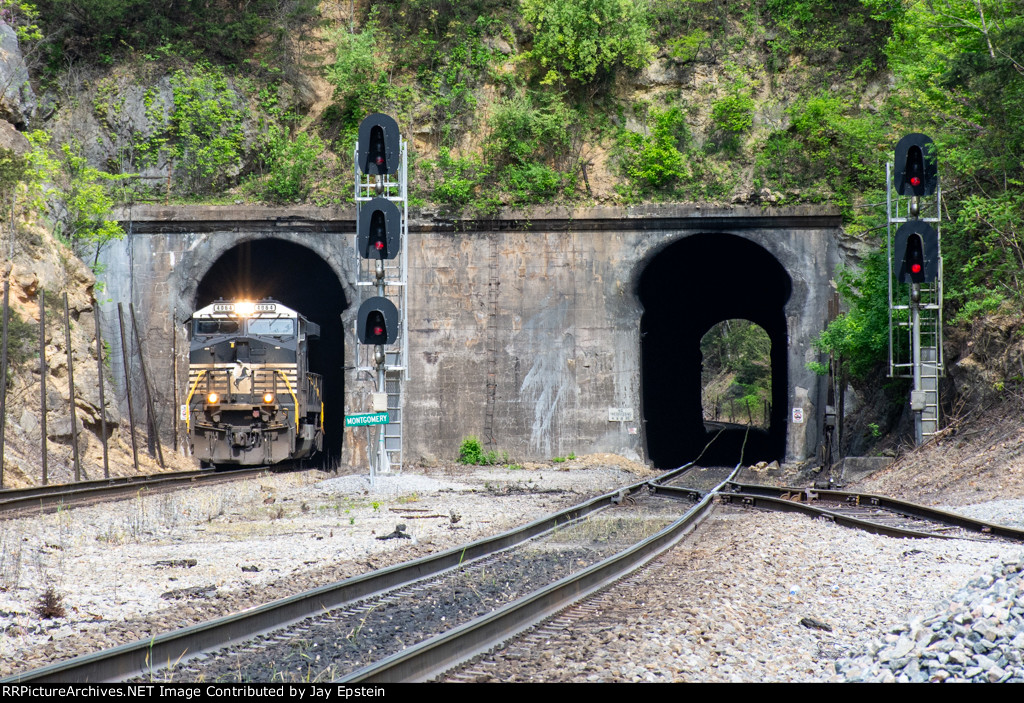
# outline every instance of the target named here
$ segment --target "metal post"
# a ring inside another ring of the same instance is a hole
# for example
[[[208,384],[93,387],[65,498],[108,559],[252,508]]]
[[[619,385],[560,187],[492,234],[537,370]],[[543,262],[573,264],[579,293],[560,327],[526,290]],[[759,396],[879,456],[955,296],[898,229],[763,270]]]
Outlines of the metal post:
[[[3,479],[4,473],[4,445],[6,410],[5,406],[6,398],[8,351],[9,299],[9,281],[5,279],[3,291],[2,336],[2,342],[0,342],[0,387],[0,490],[4,487]]]
[[[913,387],[911,397],[911,408],[914,414],[915,434],[915,443],[919,446],[923,444],[923,428],[922,424],[924,407],[922,398],[923,390],[921,386],[921,346],[920,313],[920,284],[914,282],[911,286],[911,301],[910,306],[912,329],[912,357]]]
[[[105,415],[105,399],[103,357],[103,350],[99,302],[94,300],[94,312],[96,339],[97,373],[98,373],[101,429],[101,438],[103,449],[103,456],[104,478],[109,478],[108,445],[106,420]]]
[[[67,291],[63,295],[66,350],[67,355],[71,430],[74,468],[74,478],[75,482],[81,481],[81,469],[79,453],[75,401],[75,394],[73,370],[73,357],[71,343],[70,316]]]
[[[166,468],[164,462],[155,413],[145,362],[145,356],[142,349],[141,339],[137,329],[134,304],[130,302],[130,315],[133,332],[139,357],[147,403],[147,425],[151,443],[155,442],[158,457],[161,468]],[[154,452],[150,451],[151,457]]]
[[[48,373],[45,355],[45,289],[39,288],[39,308],[40,342],[39,350],[40,356],[41,411],[41,458],[42,484],[47,486],[48,480],[47,449],[46,406],[46,377]]]
[[[132,398],[129,359],[124,324],[122,303],[118,303],[118,313],[121,342],[126,384],[126,390],[129,413],[129,421],[132,444],[134,466],[136,471],[139,471],[137,444],[135,433],[134,412]]]
[[[179,411],[177,391],[178,385],[177,377],[176,334],[176,323],[172,318],[171,356],[172,380],[173,424],[173,447],[175,451],[179,451]]]

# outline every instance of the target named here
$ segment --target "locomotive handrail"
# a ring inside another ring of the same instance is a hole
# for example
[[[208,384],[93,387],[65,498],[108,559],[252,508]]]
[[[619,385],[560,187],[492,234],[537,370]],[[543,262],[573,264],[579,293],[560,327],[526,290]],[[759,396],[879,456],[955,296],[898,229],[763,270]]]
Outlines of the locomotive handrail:
[[[280,374],[285,383],[286,387],[294,402],[294,414],[293,412],[295,426],[296,436],[298,436],[300,427],[299,418],[299,411],[300,409],[295,392],[292,389],[286,375],[280,369],[276,369],[277,373]]]
[[[197,387],[199,382],[207,372],[206,370],[200,370],[198,375],[186,399],[186,432],[190,431],[191,404],[191,400]]]

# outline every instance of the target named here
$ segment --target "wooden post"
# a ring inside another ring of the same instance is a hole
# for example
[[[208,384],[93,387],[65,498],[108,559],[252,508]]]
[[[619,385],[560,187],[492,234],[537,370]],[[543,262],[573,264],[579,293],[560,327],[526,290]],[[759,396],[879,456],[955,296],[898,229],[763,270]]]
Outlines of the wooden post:
[[[0,391],[0,489],[4,489],[4,445],[6,410],[5,406],[6,396],[8,356],[9,294],[9,280],[4,280],[3,297],[2,340],[0,344]]]
[[[100,309],[98,301],[94,300],[94,313],[96,337],[97,373],[98,371],[101,429],[101,438],[103,449],[103,456],[104,478],[109,478],[108,448],[107,429],[105,417],[105,401],[102,334],[101,330]]]
[[[40,357],[41,409],[41,456],[42,484],[47,486],[48,480],[47,451],[46,404],[46,377],[48,373],[45,355],[45,289],[39,288],[39,310],[40,342],[39,351]]]
[[[81,470],[78,443],[77,425],[75,405],[75,394],[73,370],[73,357],[71,345],[70,316],[67,291],[63,293],[65,334],[68,369],[71,429],[74,469],[74,479],[76,483],[81,480]]]
[[[139,357],[147,403],[147,414],[148,420],[147,425],[151,440],[155,442],[161,468],[166,468],[165,466],[156,418],[148,376],[145,363],[145,356],[142,348],[141,339],[137,328],[133,302],[129,304],[130,317]]]
[[[129,420],[132,443],[134,466],[137,472],[139,469],[136,436],[135,435],[134,413],[132,397],[130,371],[126,337],[125,332],[123,314],[123,307],[122,303],[118,303],[118,314],[123,360],[126,382],[126,389],[129,412]]]

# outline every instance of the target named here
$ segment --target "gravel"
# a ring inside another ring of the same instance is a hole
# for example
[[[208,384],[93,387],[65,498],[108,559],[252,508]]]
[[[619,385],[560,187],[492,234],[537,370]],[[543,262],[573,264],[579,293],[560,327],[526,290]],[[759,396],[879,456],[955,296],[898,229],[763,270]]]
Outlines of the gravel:
[[[364,475],[328,476],[314,472],[269,475],[216,486],[202,487],[5,521],[0,532],[0,677],[80,654],[140,639],[461,544],[505,530],[637,480],[636,469],[621,461],[588,468],[438,470],[379,476],[373,489]],[[43,618],[36,613],[48,588],[58,597],[64,616]],[[378,540],[404,523],[411,539]]]
[[[616,587],[594,614],[573,620],[572,628],[546,635],[542,652],[525,658],[514,643],[489,657],[494,663],[486,666],[486,680],[521,682],[765,682],[841,682],[848,679],[835,661],[854,658],[948,597],[970,580],[1022,555],[1022,546],[961,540],[910,540],[881,537],[798,516],[720,506],[695,537],[673,551],[631,585]]]
[[[720,506],[702,528],[640,579],[618,589],[605,608],[575,623],[573,632],[554,635],[529,657],[497,658],[497,681],[780,681],[913,680],[924,671],[930,680],[977,680],[1016,680],[1023,643],[1017,631],[1024,555],[1021,545],[961,540],[902,540],[875,536],[802,517]],[[360,476],[325,477],[314,473],[283,475],[118,502],[118,509],[95,506],[4,522],[0,543],[0,676],[209,618],[495,533],[640,478],[640,473],[610,461],[604,465],[428,471],[381,477],[374,489]],[[1024,501],[1003,501],[953,510],[1010,525],[1021,523]],[[65,616],[44,619],[35,613],[48,586],[60,597]],[[404,522],[414,539],[377,540]]]

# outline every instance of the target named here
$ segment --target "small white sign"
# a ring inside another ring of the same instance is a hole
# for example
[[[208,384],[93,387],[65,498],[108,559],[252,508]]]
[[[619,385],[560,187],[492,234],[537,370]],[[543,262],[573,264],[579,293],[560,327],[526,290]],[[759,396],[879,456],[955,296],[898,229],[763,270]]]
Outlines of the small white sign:
[[[634,417],[632,408],[609,408],[609,422],[632,422]]]
[[[187,421],[188,417],[188,406],[185,404],[180,405],[179,418],[180,421]]]
[[[628,434],[631,435],[637,435],[638,433],[638,428],[634,427],[629,427],[628,430]]]
[[[793,424],[802,424],[804,421],[804,412],[802,408],[798,407],[794,407],[792,410],[792,420]]]

